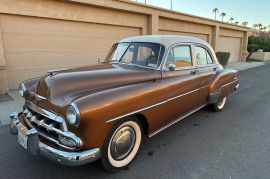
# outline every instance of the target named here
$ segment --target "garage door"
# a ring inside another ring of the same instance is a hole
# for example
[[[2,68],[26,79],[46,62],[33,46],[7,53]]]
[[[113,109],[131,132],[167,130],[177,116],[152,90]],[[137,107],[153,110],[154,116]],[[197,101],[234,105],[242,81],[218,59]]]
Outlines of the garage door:
[[[217,51],[224,52],[230,52],[230,61],[238,61],[240,60],[241,44],[241,38],[224,37],[221,36],[219,39],[218,48],[217,46]]]
[[[7,62],[7,66],[9,86],[10,89],[14,89],[18,87],[19,83],[24,80],[40,76],[45,73],[50,69],[63,68],[67,68],[97,63],[98,59],[103,60],[113,43],[125,37],[141,34],[141,28],[136,28],[124,27],[108,25],[58,20],[28,17],[18,16],[1,15],[0,20],[4,45],[5,54]]]
[[[188,36],[195,37],[206,41],[209,42],[209,35],[207,34],[200,34],[194,33],[180,32],[170,31],[166,31],[162,30],[161,32],[160,30],[160,34],[165,35],[173,35]]]

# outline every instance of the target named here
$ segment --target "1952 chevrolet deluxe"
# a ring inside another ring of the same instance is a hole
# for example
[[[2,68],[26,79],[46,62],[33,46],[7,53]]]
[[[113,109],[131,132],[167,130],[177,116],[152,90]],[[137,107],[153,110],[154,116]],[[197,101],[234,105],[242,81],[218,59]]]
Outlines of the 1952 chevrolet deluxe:
[[[11,124],[10,130],[12,134],[18,134],[18,142],[33,155],[40,155],[63,165],[74,166],[82,165],[100,159],[104,168],[110,171],[116,171],[128,165],[135,157],[140,147],[144,135],[151,137],[170,126],[207,105],[211,106],[214,111],[219,111],[223,109],[228,95],[233,92],[239,87],[237,71],[225,69],[219,64],[212,48],[207,42],[195,38],[179,36],[167,36],[158,35],[154,36],[145,36],[133,37],[122,40],[113,46],[105,61],[98,65],[71,69],[62,69],[49,71],[44,77],[29,80],[20,84],[19,92],[25,99],[25,104],[22,112],[10,114]]]

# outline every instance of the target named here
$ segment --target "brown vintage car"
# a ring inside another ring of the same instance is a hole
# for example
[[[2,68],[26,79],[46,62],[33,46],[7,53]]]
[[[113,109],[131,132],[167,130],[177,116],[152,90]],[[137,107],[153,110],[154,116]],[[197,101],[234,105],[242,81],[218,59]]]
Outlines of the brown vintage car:
[[[196,38],[177,36],[160,36],[145,36],[133,37],[122,40],[113,46],[105,61],[98,65],[69,69],[51,70],[43,77],[21,82],[19,92],[25,99],[25,104],[21,113],[11,113],[11,126],[10,130],[12,134],[18,134],[18,142],[33,155],[40,155],[63,165],[74,166],[82,165],[100,159],[104,168],[110,171],[115,171],[128,165],[135,157],[140,147],[143,136],[153,136],[175,123],[195,112],[207,105],[211,106],[214,111],[222,110],[226,102],[227,96],[239,87],[237,71],[224,69],[218,62],[213,50],[207,42]]]

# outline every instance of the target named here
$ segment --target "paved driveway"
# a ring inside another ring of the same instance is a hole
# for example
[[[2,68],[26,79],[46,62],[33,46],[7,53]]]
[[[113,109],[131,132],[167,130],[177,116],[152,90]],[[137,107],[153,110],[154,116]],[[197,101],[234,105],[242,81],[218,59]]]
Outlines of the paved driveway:
[[[109,174],[101,169],[98,162],[81,167],[71,168],[60,166],[45,159],[30,156],[25,150],[16,143],[16,136],[10,136],[8,126],[0,128],[0,178],[13,178],[17,177],[24,178],[69,178],[73,177],[96,178],[208,178],[269,178],[270,174],[270,80],[269,76],[270,72],[270,65],[264,66],[240,72],[240,90],[231,96],[228,101],[226,109],[219,113],[214,113],[204,109],[183,120],[161,133],[146,141],[136,160],[127,169],[114,174]]]

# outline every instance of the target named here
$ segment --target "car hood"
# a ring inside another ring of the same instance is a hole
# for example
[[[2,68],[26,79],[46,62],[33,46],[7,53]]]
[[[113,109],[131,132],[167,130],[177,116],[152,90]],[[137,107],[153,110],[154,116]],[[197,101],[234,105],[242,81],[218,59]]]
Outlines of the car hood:
[[[39,106],[55,113],[59,114],[62,108],[70,103],[76,99],[87,95],[99,92],[103,90],[114,88],[129,84],[152,80],[154,79],[154,70],[141,68],[134,66],[122,64],[102,64],[100,65],[92,66],[60,71],[53,73],[47,75],[41,78],[38,83],[35,98],[30,100],[35,103]]]

